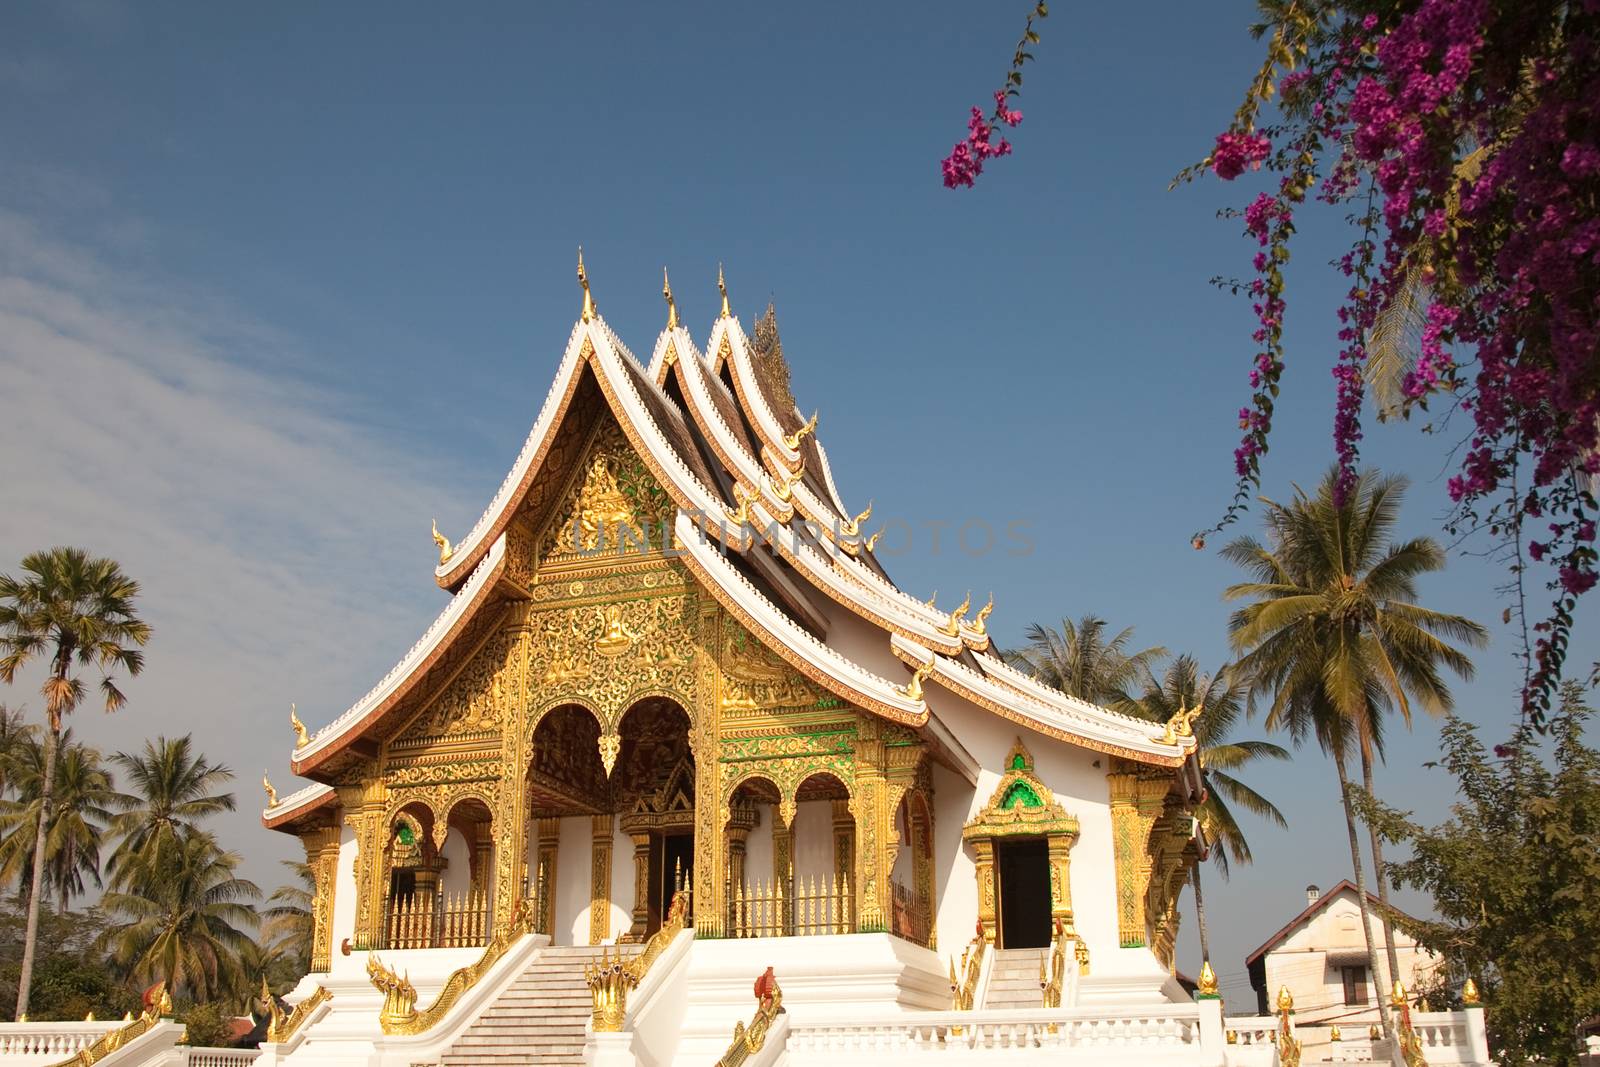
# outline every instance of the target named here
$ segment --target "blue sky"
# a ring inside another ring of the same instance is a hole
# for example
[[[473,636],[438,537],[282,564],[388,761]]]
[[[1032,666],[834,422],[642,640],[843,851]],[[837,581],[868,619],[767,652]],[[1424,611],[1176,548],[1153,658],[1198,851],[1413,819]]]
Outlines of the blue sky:
[[[585,5],[128,5],[76,0],[4,5],[0,93],[0,360],[9,505],[0,516],[0,561],[60,540],[116,556],[144,581],[158,636],[127,712],[108,722],[84,712],[79,734],[115,749],[156,731],[187,732],[238,770],[245,808],[227,826],[252,875],[270,887],[295,845],[255,826],[256,776],[266,763],[286,789],[289,700],[313,728],[336,715],[396,661],[442,604],[430,578],[429,518],[459,535],[489,500],[538,409],[578,306],[573,250],[583,244],[601,312],[642,356],[663,323],[659,271],[668,265],[686,322],[702,339],[715,311],[715,267],[725,262],[734,309],[747,323],[773,298],[801,406],[821,408],[820,430],[846,501],[913,524],[912,549],[888,562],[905,589],[996,595],[995,633],[1013,644],[1027,623],[1093,612],[1212,666],[1225,659],[1228,565],[1188,543],[1225,505],[1250,353],[1250,309],[1206,280],[1247,271],[1251,248],[1216,210],[1254,194],[1249,179],[1166,190],[1172,173],[1206,152],[1257,60],[1248,3],[1059,6],[1028,69],[1014,156],[994,163],[976,190],[945,191],[937,164],[1003,76],[1025,4]],[[1258,864],[1206,893],[1218,971],[1242,995],[1244,955],[1299,908],[1305,883],[1333,884],[1349,869],[1330,766],[1308,753],[1255,779],[1292,825],[1254,834]],[[1338,214],[1307,222],[1290,277],[1288,381],[1265,478],[1269,495],[1316,480],[1329,460]],[[1492,564],[1460,553],[1424,587],[1429,602],[1495,625],[1495,640],[1459,704],[1497,738],[1514,712],[1519,674]],[[1413,478],[1405,532],[1437,532],[1452,434],[1373,426],[1365,455]],[[1442,815],[1450,782],[1420,765],[1437,753],[1435,725],[1395,738],[1380,785],[1401,806]],[[930,521],[1027,522],[1036,546],[1029,555],[932,550]],[[1179,958],[1198,968],[1192,919]]]

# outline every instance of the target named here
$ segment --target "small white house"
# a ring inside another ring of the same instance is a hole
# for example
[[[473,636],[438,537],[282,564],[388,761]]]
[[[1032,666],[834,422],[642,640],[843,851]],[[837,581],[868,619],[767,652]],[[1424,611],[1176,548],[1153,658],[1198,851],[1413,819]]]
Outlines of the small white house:
[[[1379,1020],[1375,998],[1392,988],[1383,927],[1378,917],[1379,900],[1368,893],[1373,939],[1381,969],[1376,982],[1370,970],[1356,886],[1345,879],[1324,894],[1316,885],[1307,886],[1305,908],[1246,958],[1247,969],[1258,999],[1258,1010],[1264,1014],[1272,1010],[1278,991],[1286,986],[1294,999],[1296,1024],[1301,1028],[1337,1025],[1352,1037]],[[1426,982],[1440,958],[1417,945],[1413,939],[1396,928],[1395,932],[1400,978],[1409,991]]]

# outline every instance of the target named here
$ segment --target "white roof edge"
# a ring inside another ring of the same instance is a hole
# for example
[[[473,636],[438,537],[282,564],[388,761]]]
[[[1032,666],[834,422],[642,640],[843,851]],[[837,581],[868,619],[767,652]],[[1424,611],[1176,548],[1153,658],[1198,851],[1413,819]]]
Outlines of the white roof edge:
[[[1119,712],[1065,693],[1042,684],[989,650],[974,652],[975,657],[986,674],[996,676],[1001,683],[1047,703],[1061,705],[1064,711],[1071,710],[1122,722],[1135,729],[1154,729],[1158,734],[1165,729],[1163,725],[1149,720]]]
[[[833,678],[858,693],[909,716],[921,719],[927,710],[925,702],[908,698],[895,683],[869,670],[818,640],[791,620],[730,564],[688,516],[680,513],[677,520],[676,533],[683,551],[773,637],[819,671]]]
[[[727,331],[730,340],[731,362],[736,380],[742,381],[745,387],[743,391],[748,394],[748,405],[755,418],[758,429],[765,439],[763,443],[781,457],[791,468],[801,459],[798,450],[789,448],[783,441],[784,432],[755,379],[754,369],[748,349],[746,337],[737,319],[720,320],[729,324]]]
[[[463,616],[485,587],[505,555],[506,538],[503,534],[498,537],[459,590],[403,658],[365,695],[337,718],[316,732],[308,743],[292,752],[293,761],[298,764],[327,748],[370,710],[389,696],[436,647],[443,638]]]
[[[281,798],[277,805],[263,809],[262,814],[263,821],[278,819],[295,814],[297,810],[311,808],[334,792],[333,787],[320,783],[313,783]]]
[[[1179,744],[1169,745],[1159,740],[1163,726],[1139,720],[1118,721],[1126,718],[1092,705],[1058,707],[1007,688],[950,657],[937,656],[933,678],[944,678],[1048,728],[1078,735],[1088,740],[1169,759],[1185,757],[1193,746],[1193,739],[1180,739]],[[894,648],[924,662],[929,650],[897,634],[890,639]]]

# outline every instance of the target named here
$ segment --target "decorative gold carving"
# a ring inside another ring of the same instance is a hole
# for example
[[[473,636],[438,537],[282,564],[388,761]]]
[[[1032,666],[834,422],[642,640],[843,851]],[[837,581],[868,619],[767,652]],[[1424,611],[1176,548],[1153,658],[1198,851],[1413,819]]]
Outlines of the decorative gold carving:
[[[742,1022],[735,1022],[733,1039],[728,1049],[718,1061],[716,1067],[741,1067],[749,1057],[763,1049],[768,1031],[778,1015],[783,1012],[781,991],[774,977],[772,967],[768,967],[755,984],[755,994],[758,1004],[750,1025],[746,1027]]]
[[[815,411],[810,419],[792,433],[784,435],[783,439],[784,443],[791,451],[798,450],[802,441],[808,436],[814,433],[817,426],[819,415],[819,411]],[[870,515],[870,505],[868,510],[860,518]],[[852,529],[849,533],[853,536],[856,531]]]
[[[991,936],[981,919],[977,926],[977,934],[963,950],[959,969],[953,956],[950,961],[950,984],[952,996],[952,1006],[954,1010],[967,1011],[973,1009],[977,985],[981,974],[982,960]]]
[[[304,724],[297,715],[296,706],[292,701],[291,705],[290,724],[296,736],[295,749],[298,750],[310,742],[307,730]]]
[[[1469,976],[1462,987],[1462,1001],[1464,1005],[1470,1007],[1479,1006],[1481,1002],[1479,990],[1474,979]]]
[[[1193,725],[1203,712],[1203,704],[1198,704],[1191,709],[1185,709],[1180,702],[1180,707],[1165,724],[1162,742],[1166,744],[1173,744],[1180,738],[1193,736]]]
[[[451,543],[439,530],[435,518],[432,525],[432,538],[439,550],[439,562],[441,566],[448,563],[454,555],[454,549]]]
[[[662,294],[668,308],[668,315],[667,330],[677,329],[679,325],[679,318],[666,268],[664,265],[663,270],[663,287]]]
[[[720,319],[728,319],[732,317],[722,264],[719,262],[717,283],[721,299]]]
[[[1205,959],[1198,978],[1197,993],[1202,996],[1214,997],[1219,994],[1218,979],[1208,959]]]
[[[885,526],[866,539],[865,543],[865,547],[868,552],[873,552],[887,527]]]
[[[678,934],[686,928],[689,898],[688,891],[680,888],[675,893],[662,926],[649,940],[640,954],[626,959],[620,955],[612,957],[603,952],[600,962],[585,967],[585,978],[591,992],[592,1002],[592,1029],[596,1032],[619,1032],[624,1025],[627,993],[639,984],[655,961]]]
[[[369,981],[378,991],[384,994],[384,1002],[380,1011],[380,1025],[386,1034],[402,1032],[399,1028],[408,1026],[415,1019],[415,1004],[417,993],[407,977],[403,977],[384,966],[375,952],[369,954],[366,969]]]
[[[861,525],[869,519],[873,512],[873,502],[869,500],[869,504],[859,513],[841,525],[840,532],[844,537],[852,538],[860,535]]]
[[[596,305],[592,296],[580,246],[578,254],[577,276],[583,295],[583,300],[581,312],[581,320],[585,323],[592,321],[598,314]]]
[[[105,1033],[87,1048],[82,1049],[72,1057],[51,1067],[91,1067],[147,1032],[172,1012],[172,1001],[164,982],[159,982],[147,995],[145,1008],[137,1018],[125,1018],[125,1024]],[[25,1024],[28,1020],[25,1014],[17,1021]]]
[[[625,653],[638,637],[627,625],[623,617],[622,605],[613,604],[601,609],[602,625],[601,633],[594,641],[595,651],[604,656],[616,656]]]
[[[1411,1017],[1411,1010],[1403,983],[1398,978],[1394,980],[1390,996],[1390,1006],[1395,1018],[1395,1025],[1401,1057],[1405,1067],[1426,1067],[1427,1062],[1421,1038],[1415,1031]]]
[[[923,683],[934,671],[937,661],[937,655],[931,652],[929,659],[915,669],[909,681],[904,686],[900,687],[900,692],[910,700],[919,701],[924,699],[924,692]]]
[[[1171,784],[1170,776],[1165,774],[1115,770],[1107,775],[1109,790],[1117,880],[1119,939],[1121,947],[1139,947],[1147,944],[1146,895],[1154,863],[1147,850],[1152,829],[1163,811],[1163,803]]]
[[[1042,957],[1040,964],[1040,981],[1043,998],[1043,1008],[1060,1008],[1065,981],[1067,953],[1066,948],[1067,936],[1063,924],[1058,920],[1053,924],[1051,949],[1046,971],[1046,962]]]
[[[319,984],[313,992],[298,1003],[286,1014],[278,1007],[275,999],[268,994],[271,1018],[267,1031],[266,1040],[272,1043],[286,1043],[309,1018],[318,1006],[332,999],[332,994],[326,987]],[[263,992],[267,992],[263,978]]]
[[[1279,1014],[1279,1024],[1276,1036],[1279,1067],[1300,1067],[1302,1052],[1302,1042],[1294,1036],[1294,1029],[1292,1021],[1293,1001],[1287,986],[1282,986],[1278,995],[1277,1002]]]
[[[589,943],[593,945],[600,944],[610,938],[611,874],[614,827],[614,816],[606,814],[592,816],[592,834],[591,893]]]
[[[658,543],[663,531],[669,529],[674,509],[671,499],[630,444],[618,421],[608,413],[599,419],[571,485],[563,493],[564,506],[555,509],[556,521],[545,530],[545,565],[553,563],[609,568],[621,562],[637,562],[654,539]]]
[[[971,607],[971,595],[970,590],[959,605],[950,613],[944,626],[940,628],[940,632],[947,636],[954,637],[959,635],[962,618]]]
[[[301,839],[313,884],[310,910],[313,930],[310,964],[310,970],[314,973],[328,972],[331,964],[332,916],[339,845],[339,829],[335,824],[302,835]]]
[[[987,602],[978,612],[971,624],[971,628],[975,634],[982,636],[986,635],[986,622],[994,608],[994,598],[992,592]]]
[[[279,806],[280,800],[277,791],[272,784],[269,779],[266,771],[264,770],[262,778],[262,785],[267,798],[267,805],[270,810]]]
[[[1079,834],[1079,821],[1062,807],[1036,773],[1033,758],[1019,736],[1006,756],[1003,776],[987,804],[962,830],[963,840],[971,843],[978,858],[975,872],[979,878],[980,920],[990,930],[996,929],[993,842],[1008,837],[1045,836],[1048,850],[1052,919],[1062,927],[1063,936],[1076,938],[1070,887],[1070,851]]]

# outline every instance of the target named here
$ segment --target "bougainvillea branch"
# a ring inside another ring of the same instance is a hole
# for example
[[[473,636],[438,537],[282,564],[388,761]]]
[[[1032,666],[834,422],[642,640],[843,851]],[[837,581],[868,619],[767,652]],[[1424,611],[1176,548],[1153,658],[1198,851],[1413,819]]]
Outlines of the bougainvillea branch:
[[[1001,127],[1015,128],[1022,120],[1022,112],[1011,108],[1012,99],[1020,95],[1024,64],[1034,58],[1028,48],[1041,40],[1034,26],[1036,21],[1048,17],[1047,3],[1038,0],[1030,12],[1007,74],[1004,87],[994,91],[994,111],[986,117],[983,109],[975,106],[971,110],[966,138],[956,143],[951,152],[942,162],[943,181],[947,188],[972,187],[989,159],[1010,154],[1013,148],[1003,136],[996,138],[996,131]]]

